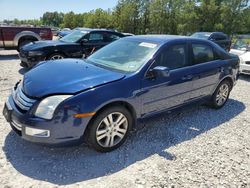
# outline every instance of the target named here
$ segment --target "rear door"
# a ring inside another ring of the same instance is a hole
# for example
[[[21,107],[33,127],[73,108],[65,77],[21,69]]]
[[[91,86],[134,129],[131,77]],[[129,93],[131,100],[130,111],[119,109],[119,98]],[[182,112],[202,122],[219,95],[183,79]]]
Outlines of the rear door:
[[[208,43],[198,42],[191,42],[193,43],[189,43],[190,53],[191,55],[192,53],[192,64],[193,90],[191,94],[191,100],[202,98],[209,95],[212,91],[219,80],[221,72],[223,72],[223,65],[222,67],[223,62],[220,58],[214,51],[213,47]]]

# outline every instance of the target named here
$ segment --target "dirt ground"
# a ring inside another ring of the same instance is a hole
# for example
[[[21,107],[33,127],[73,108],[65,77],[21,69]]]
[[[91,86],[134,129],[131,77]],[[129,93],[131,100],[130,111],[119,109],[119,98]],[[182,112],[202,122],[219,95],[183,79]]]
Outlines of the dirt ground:
[[[110,153],[98,153],[84,145],[75,147],[59,148],[51,148],[37,145],[23,140],[13,132],[4,118],[0,113],[0,187],[10,188],[27,187],[94,187],[188,187],[250,187],[250,76],[241,76],[231,94],[230,99],[223,109],[214,110],[204,106],[196,106],[185,109],[181,112],[161,115],[139,123],[136,130],[131,133],[126,143],[118,149]],[[27,70],[23,69],[19,66],[19,61],[16,51],[0,51],[0,108],[1,112],[11,89]]]

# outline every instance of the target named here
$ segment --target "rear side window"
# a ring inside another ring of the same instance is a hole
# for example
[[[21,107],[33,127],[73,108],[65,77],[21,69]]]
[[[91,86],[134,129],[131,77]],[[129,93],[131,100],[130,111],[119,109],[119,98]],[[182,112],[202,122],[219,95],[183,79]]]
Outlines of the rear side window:
[[[112,33],[107,33],[105,36],[105,42],[112,42],[117,40],[120,39],[120,36],[117,35]]]
[[[225,35],[219,34],[217,34],[212,37],[213,38],[218,41],[221,40],[227,40],[227,36]]]
[[[175,69],[183,67],[188,66],[188,64],[186,56],[186,44],[177,44],[179,45],[174,45],[166,48],[162,50],[162,52],[156,57],[155,62],[152,68],[156,67],[157,66],[162,66],[167,67],[171,69]]]
[[[103,34],[101,33],[90,33],[89,37],[89,41],[92,42],[104,41],[103,40]]]
[[[210,45],[200,44],[192,44],[193,54],[194,58],[193,59],[193,64],[199,64],[215,60],[215,59],[212,47],[208,46]]]

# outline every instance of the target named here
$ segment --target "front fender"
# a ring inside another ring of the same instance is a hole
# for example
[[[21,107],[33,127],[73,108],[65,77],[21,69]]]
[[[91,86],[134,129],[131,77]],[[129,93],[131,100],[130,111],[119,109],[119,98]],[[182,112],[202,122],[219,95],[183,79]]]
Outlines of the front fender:
[[[138,88],[139,88],[139,82],[133,82],[125,79],[118,81],[94,88],[88,90],[80,93],[75,96],[70,100],[68,102],[67,106],[71,106],[75,109],[76,113],[86,113],[97,112],[105,106],[112,103],[117,102],[123,102],[129,104],[134,109],[137,116],[138,118],[140,115],[140,101],[139,97],[134,94],[137,92],[133,92]],[[126,83],[129,82],[130,84]]]

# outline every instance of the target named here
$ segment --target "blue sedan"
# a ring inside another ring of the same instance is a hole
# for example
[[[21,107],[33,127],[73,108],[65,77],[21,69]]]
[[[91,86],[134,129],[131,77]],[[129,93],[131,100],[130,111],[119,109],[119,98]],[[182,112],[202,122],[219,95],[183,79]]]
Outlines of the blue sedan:
[[[75,59],[70,59],[42,62],[26,74],[21,82],[17,83],[6,102],[3,113],[13,130],[24,139],[33,142],[47,144],[64,145],[70,143],[82,142],[85,138],[92,147],[101,152],[107,152],[115,149],[124,143],[131,128],[136,125],[137,119],[149,117],[163,112],[172,110],[193,103],[207,103],[212,107],[218,109],[224,106],[228,99],[230,93],[237,80],[239,71],[239,60],[237,56],[231,55],[215,44],[205,40],[178,36],[156,35],[149,35],[145,36],[134,36],[121,39],[101,49],[85,60]]]

